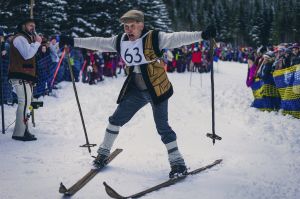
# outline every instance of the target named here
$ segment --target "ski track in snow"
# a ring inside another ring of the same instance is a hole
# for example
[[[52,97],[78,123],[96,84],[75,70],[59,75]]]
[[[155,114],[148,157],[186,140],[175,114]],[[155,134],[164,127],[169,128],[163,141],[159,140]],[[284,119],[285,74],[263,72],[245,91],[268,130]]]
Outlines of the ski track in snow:
[[[175,73],[168,75],[174,87],[174,95],[169,101],[169,123],[177,134],[179,147],[189,168],[194,169],[210,163],[219,158],[224,159],[222,164],[200,174],[188,178],[183,182],[147,195],[142,198],[181,199],[189,198],[216,199],[249,199],[269,198],[276,199],[295,199],[300,198],[300,141],[299,120],[274,112],[262,112],[249,107],[252,100],[252,92],[245,85],[245,79],[247,66],[243,64],[226,62],[215,63],[215,85],[216,133],[224,138],[213,146],[211,140],[206,137],[206,133],[211,133],[211,107],[210,74],[192,73],[192,83],[190,87],[190,73],[179,74]],[[56,97],[39,98],[44,101],[44,107],[35,111],[36,121],[36,127],[31,130],[39,139],[35,142],[16,142],[11,139],[13,127],[9,128],[7,134],[0,136],[0,159],[1,163],[0,184],[0,199],[7,199],[39,198],[47,199],[62,198],[58,191],[60,181],[69,187],[85,174],[91,167],[92,160],[89,156],[87,149],[78,147],[85,143],[84,135],[72,86],[70,82],[63,82],[60,89],[56,91]],[[151,106],[147,105],[134,116],[131,121],[122,127],[114,146],[125,149],[103,172],[99,174],[72,198],[108,198],[101,182],[105,181],[117,190],[120,194],[127,195],[137,192],[163,181],[168,177],[169,167],[166,150],[156,131],[152,113]],[[107,125],[108,118],[116,108],[116,100],[125,78],[121,75],[116,79],[106,78],[104,82],[94,86],[80,83],[76,83],[90,142],[99,145]],[[6,126],[15,120],[16,105],[12,107],[5,106]],[[92,148],[92,154],[96,154],[96,148]]]

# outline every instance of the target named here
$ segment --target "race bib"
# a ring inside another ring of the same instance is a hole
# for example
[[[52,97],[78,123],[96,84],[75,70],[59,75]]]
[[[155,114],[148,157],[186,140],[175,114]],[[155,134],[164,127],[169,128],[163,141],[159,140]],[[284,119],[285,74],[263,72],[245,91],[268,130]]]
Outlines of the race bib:
[[[121,39],[121,56],[123,60],[126,64],[128,66],[133,66],[145,64],[149,63],[150,62],[145,59],[143,48],[143,38],[150,32],[148,32],[140,38],[134,41],[124,41],[124,37],[126,34],[124,33]]]

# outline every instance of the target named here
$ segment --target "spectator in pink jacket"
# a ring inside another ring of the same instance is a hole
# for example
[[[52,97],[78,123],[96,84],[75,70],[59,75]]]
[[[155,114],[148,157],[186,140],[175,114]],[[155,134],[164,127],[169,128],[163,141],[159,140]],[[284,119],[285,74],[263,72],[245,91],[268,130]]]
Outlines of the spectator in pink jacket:
[[[254,81],[257,68],[256,64],[254,63],[255,61],[255,56],[256,55],[252,54],[248,56],[248,71],[246,83],[247,87],[250,87],[253,83]]]

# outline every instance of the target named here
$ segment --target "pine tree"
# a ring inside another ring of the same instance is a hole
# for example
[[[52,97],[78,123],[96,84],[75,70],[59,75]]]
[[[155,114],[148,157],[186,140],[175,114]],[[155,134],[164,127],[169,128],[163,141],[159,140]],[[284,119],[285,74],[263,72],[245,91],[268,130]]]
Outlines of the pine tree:
[[[42,32],[47,35],[52,35],[60,33],[61,27],[64,22],[67,21],[67,15],[65,11],[66,6],[68,2],[61,0],[52,0],[51,2],[41,1],[35,1],[35,5],[34,7],[35,13],[34,17],[37,21],[37,32]],[[49,12],[50,9],[53,12]]]
[[[252,27],[250,31],[250,36],[252,40],[252,44],[253,44],[256,46],[260,46],[263,44],[262,41],[263,31],[264,21],[263,16],[261,11],[261,7],[258,1],[259,0],[256,0],[254,5],[256,12],[255,11],[251,24],[252,22]]]
[[[121,15],[133,8],[139,9],[145,12],[145,18],[146,26],[150,28],[155,28],[164,31],[193,31],[202,30],[209,24],[214,24],[217,28],[217,39],[221,41],[231,42],[236,45],[244,44],[253,46],[272,43],[277,44],[283,42],[295,42],[300,40],[300,0],[188,0],[143,0],[54,0],[35,0],[34,17],[38,20],[37,31],[49,35],[63,33],[76,36],[109,36],[117,34],[123,29],[118,20]],[[29,1],[7,0],[2,0],[0,4],[0,26],[4,28],[6,32],[15,32],[16,25],[23,19],[29,17]]]
[[[298,42],[299,44],[300,40],[300,22],[299,24],[300,20],[300,1],[298,0],[296,0],[295,5],[294,22],[294,35],[295,33],[294,41]]]
[[[171,31],[171,22],[165,5],[162,0],[157,0],[153,1],[147,0],[145,1],[139,0],[128,1],[122,0],[44,0],[42,1],[35,1],[34,14],[34,18],[38,20],[37,30],[47,35],[62,33],[77,36],[110,36],[119,33],[123,28],[120,26],[119,17],[127,11],[133,8],[139,9],[145,12],[146,26],[165,31]],[[6,32],[10,32],[14,31],[17,24],[23,19],[29,17],[29,2],[9,0],[2,3],[0,9],[0,26],[5,28]]]

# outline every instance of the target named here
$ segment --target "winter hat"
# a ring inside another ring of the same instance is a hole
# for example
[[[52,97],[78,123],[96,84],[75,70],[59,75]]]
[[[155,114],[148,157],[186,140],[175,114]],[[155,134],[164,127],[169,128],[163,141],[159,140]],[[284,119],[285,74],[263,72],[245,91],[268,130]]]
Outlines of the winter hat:
[[[267,52],[262,56],[265,58],[271,60],[275,59],[275,55],[273,51],[269,51]]]
[[[285,48],[285,53],[287,54],[291,54],[292,52],[293,51],[289,48]]]
[[[7,40],[12,36],[14,36],[14,34],[13,33],[9,33],[5,35],[4,38],[5,42]],[[1,36],[1,35],[0,34],[0,36]]]
[[[292,46],[292,50],[294,48],[298,48],[299,50],[300,46],[298,43],[294,43]]]
[[[134,20],[138,22],[144,22],[144,13],[142,11],[136,10],[130,10],[124,14],[120,19],[120,22],[123,23],[124,23],[129,20]]]
[[[274,49],[276,50],[274,51],[275,53],[284,52],[285,49],[282,47],[280,46]]]

